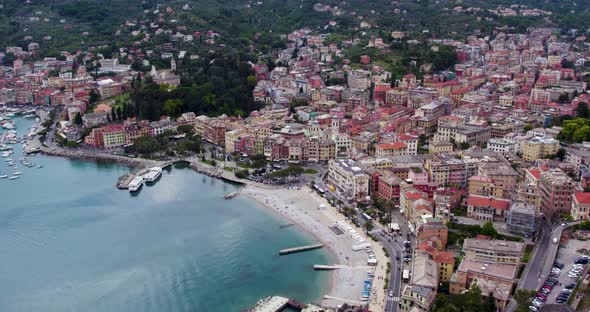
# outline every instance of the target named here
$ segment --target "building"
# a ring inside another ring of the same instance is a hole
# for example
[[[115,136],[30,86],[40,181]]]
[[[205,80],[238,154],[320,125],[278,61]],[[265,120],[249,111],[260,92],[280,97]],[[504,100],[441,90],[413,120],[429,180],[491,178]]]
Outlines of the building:
[[[129,71],[131,70],[131,65],[121,64],[119,64],[119,60],[117,59],[102,59],[100,62],[101,66],[98,70],[102,73],[106,73],[110,72],[119,73]]]
[[[213,119],[215,120],[211,120],[206,124],[204,132],[204,138],[208,141],[216,145],[224,146],[225,142],[225,138],[226,126],[225,122],[221,120],[217,120]]]
[[[104,148],[109,149],[121,147],[126,144],[126,140],[125,129],[123,125],[109,125],[103,127],[102,134],[102,139]]]
[[[459,294],[476,284],[481,289],[484,296],[493,295],[496,307],[503,312],[517,283],[517,275],[521,259],[524,253],[525,245],[523,243],[500,240],[478,239],[467,238],[464,242],[463,250],[465,254],[462,261],[450,280],[450,294]]]
[[[408,155],[408,147],[406,143],[402,142],[396,142],[392,143],[387,143],[377,144],[375,147],[375,157],[398,156]]]
[[[438,271],[436,263],[428,258],[423,256],[416,256],[412,264],[412,273],[410,285],[419,286],[429,288],[436,290],[438,287]]]
[[[329,160],[327,183],[336,188],[337,192],[347,199],[364,199],[364,197],[369,195],[369,177],[353,160]]]
[[[122,83],[117,82],[111,79],[102,79],[97,82],[98,86],[98,90],[101,97],[102,98],[104,99],[112,97],[119,95],[124,92],[124,87]]]
[[[501,240],[480,239],[474,238],[468,238],[464,240],[463,251],[465,253],[465,257],[473,260],[488,263],[501,263],[520,264],[522,256],[524,255],[525,245],[524,243],[511,241]]]
[[[417,239],[418,244],[427,241],[432,242],[432,245],[441,251],[445,249],[448,241],[448,229],[446,225],[439,221],[434,221],[437,219],[432,218],[433,221],[428,221],[422,225],[418,228]]]
[[[524,202],[514,202],[510,207],[506,223],[508,230],[511,232],[522,235],[532,235],[536,228],[536,208],[534,205],[528,204]]]
[[[513,153],[515,154],[517,152],[516,147],[516,142],[511,141],[503,138],[491,138],[490,140],[489,138],[487,145],[487,149],[489,149],[495,152],[504,154],[507,153]]]
[[[453,145],[452,143],[448,141],[444,141],[440,140],[441,141],[434,141],[430,142],[429,147],[429,153],[435,154],[434,153],[452,152],[453,150]]]
[[[83,115],[82,118],[84,127],[89,128],[91,128],[103,125],[107,123],[109,119],[109,115],[111,115],[107,112],[96,112],[94,113],[88,113]]]
[[[400,301],[400,311],[407,312],[411,311],[422,312],[430,311],[433,304],[436,298],[437,292],[431,288],[414,285],[406,285],[403,290],[401,294]]]
[[[572,204],[571,214],[574,220],[590,220],[590,192],[576,192],[573,197]]]
[[[485,176],[473,176],[469,178],[468,191],[469,195],[492,196],[501,198],[503,194],[503,190],[496,186],[493,179]]]
[[[474,218],[481,221],[493,221],[504,222],[506,217],[507,212],[510,206],[510,200],[497,198],[489,196],[473,195],[470,194],[468,198],[467,205],[468,211],[467,213],[468,217]]]
[[[450,283],[450,293],[454,295],[460,294],[474,285],[477,285],[481,290],[483,295],[486,296],[491,293],[494,297],[496,306],[500,311],[504,311],[505,308],[510,299],[510,296],[517,282],[517,278],[518,266],[513,264],[487,263],[476,261],[466,257],[464,258],[452,277]]]
[[[353,70],[349,72],[348,77],[348,85],[350,89],[364,90],[368,89],[371,85],[371,72],[366,70]]]
[[[546,156],[553,155],[557,153],[559,149],[559,141],[555,139],[548,137],[534,137],[530,139],[521,143],[520,149],[522,154],[522,158],[527,161],[532,161],[545,158]]]
[[[568,214],[571,210],[572,197],[575,190],[575,183],[569,176],[559,169],[551,169],[541,173],[539,184],[539,191],[541,199],[541,212],[548,218],[552,218],[557,217],[561,214]]]

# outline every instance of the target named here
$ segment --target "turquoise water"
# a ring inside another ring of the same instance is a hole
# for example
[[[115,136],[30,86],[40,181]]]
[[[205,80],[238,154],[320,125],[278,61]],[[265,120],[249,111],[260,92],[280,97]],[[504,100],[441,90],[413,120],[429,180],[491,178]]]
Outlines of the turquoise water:
[[[321,250],[278,257],[278,249],[310,243],[314,240],[291,227],[279,229],[285,222],[250,200],[239,198],[223,200],[223,194],[235,190],[235,186],[196,173],[188,169],[167,170],[154,186],[145,186],[137,197],[113,187],[117,177],[128,171],[126,167],[42,156],[29,157],[33,163],[44,165],[42,169],[19,166],[22,177],[15,180],[0,179],[0,311],[240,311],[254,304],[258,298],[270,295],[282,295],[306,302],[317,301],[329,279],[329,273],[313,271],[312,264],[329,263],[327,254]],[[31,120],[17,119],[19,133],[26,133]],[[0,165],[0,174],[12,173],[2,158]],[[16,153],[10,158],[19,159],[21,153]]]

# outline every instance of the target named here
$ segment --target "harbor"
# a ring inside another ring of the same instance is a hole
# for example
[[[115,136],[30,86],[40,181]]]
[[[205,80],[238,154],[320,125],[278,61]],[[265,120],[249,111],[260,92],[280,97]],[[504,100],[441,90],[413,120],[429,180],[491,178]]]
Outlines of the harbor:
[[[7,166],[7,168],[0,167],[0,180],[6,180],[8,181],[20,179],[25,173],[24,169],[40,169],[44,166],[34,163],[26,154],[27,146],[30,139],[36,135],[40,119],[34,109],[2,107],[0,111],[0,151],[2,158]],[[12,119],[20,117],[30,119],[34,118],[37,123],[28,129],[27,135],[18,135],[16,122]]]
[[[15,282],[1,284],[0,311],[67,311],[73,306],[82,311],[200,311],[205,303],[211,312],[242,311],[260,299],[275,293],[302,302],[318,302],[329,285],[330,276],[310,269],[314,263],[332,263],[325,251],[305,253],[305,259],[277,256],[278,250],[285,247],[311,244],[315,241],[294,227],[278,230],[284,222],[256,203],[238,196],[230,200],[223,200],[224,194],[238,191],[238,186],[196,173],[185,165],[167,167],[158,181],[150,186],[144,184],[139,196],[129,196],[129,191],[119,191],[113,187],[117,177],[129,172],[129,167],[106,162],[82,161],[39,155],[26,157],[36,165],[43,164],[42,169],[24,167],[19,161],[20,157],[16,151],[12,157],[23,174],[14,181],[0,180],[1,200],[0,217],[5,221],[0,247],[4,252],[2,266],[5,278]],[[16,118],[17,130],[24,134],[34,120]],[[112,280],[124,280],[123,284],[111,285]],[[101,305],[99,310],[94,299],[100,297]],[[146,168],[152,168],[154,163],[145,161]],[[219,236],[219,226],[228,225]],[[114,287],[105,294],[103,286]],[[259,266],[249,267],[254,258]],[[1,159],[0,171],[7,167]],[[65,288],[70,295],[61,296]],[[242,281],[247,273],[248,283]],[[154,297],[162,300],[145,300]]]

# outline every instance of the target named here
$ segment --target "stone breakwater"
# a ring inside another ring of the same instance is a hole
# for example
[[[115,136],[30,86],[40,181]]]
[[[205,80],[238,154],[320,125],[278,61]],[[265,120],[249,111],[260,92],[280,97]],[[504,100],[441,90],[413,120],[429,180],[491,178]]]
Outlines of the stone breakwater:
[[[51,156],[55,156],[88,161],[92,160],[100,162],[117,163],[133,168],[143,168],[151,166],[156,166],[161,162],[140,158],[132,158],[115,155],[82,150],[75,150],[57,149],[43,146],[39,149],[41,153]]]

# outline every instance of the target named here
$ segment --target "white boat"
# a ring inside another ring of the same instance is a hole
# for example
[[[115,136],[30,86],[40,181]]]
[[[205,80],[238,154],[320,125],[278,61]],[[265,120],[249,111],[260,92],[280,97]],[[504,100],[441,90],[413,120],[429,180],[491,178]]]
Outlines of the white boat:
[[[22,174],[22,172],[18,171],[16,172],[14,172],[13,175],[17,176]]]
[[[160,167],[153,167],[149,169],[148,173],[146,173],[143,177],[144,181],[147,183],[152,183],[154,182],[161,176],[162,172],[162,168]]]
[[[138,176],[134,178],[133,178],[130,183],[129,182],[128,188],[130,192],[135,192],[140,190],[143,185],[143,178]]]
[[[21,176],[16,175],[14,176],[12,176],[7,179],[12,180],[19,178]]]
[[[0,175],[0,179],[3,179],[8,177],[8,175]]]

